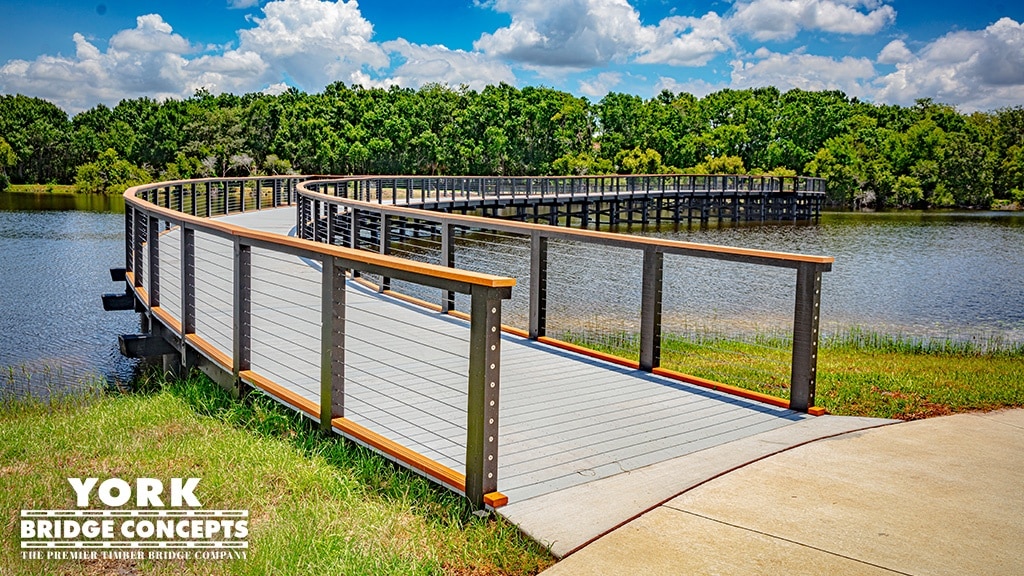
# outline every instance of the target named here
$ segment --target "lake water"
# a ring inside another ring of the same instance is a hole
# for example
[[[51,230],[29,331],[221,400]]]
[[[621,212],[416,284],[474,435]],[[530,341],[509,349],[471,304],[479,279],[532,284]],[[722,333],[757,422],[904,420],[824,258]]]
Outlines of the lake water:
[[[855,326],[895,335],[1024,343],[1024,213],[828,213],[818,223],[729,226],[660,231],[657,235],[689,241],[835,256],[834,270],[823,275],[822,324],[825,333]],[[110,281],[107,269],[124,265],[123,205],[116,199],[46,195],[0,194],[0,370],[0,386],[20,374],[32,374],[36,386],[46,386],[48,381],[76,381],[95,376],[122,381],[130,379],[137,364],[119,356],[116,335],[138,332],[138,316],[129,312],[103,312],[99,295],[122,290],[123,285]],[[711,260],[666,259],[665,329],[683,332],[711,319],[716,325],[786,330],[791,320],[793,271],[740,265],[723,267]],[[568,315],[590,316],[604,326],[615,326],[619,315],[631,316],[638,303],[638,262],[607,250],[588,254],[569,244],[552,247],[551,268],[576,271],[552,279],[552,294],[573,294],[561,305],[554,295],[550,321],[554,325]],[[615,288],[626,295],[606,305],[589,305]],[[464,249],[456,259],[469,266],[473,260]],[[622,331],[635,330],[635,320],[622,320]],[[523,267],[513,255],[503,267]],[[522,254],[515,246],[507,254]]]
[[[138,316],[129,312],[103,312],[100,297],[102,293],[123,291],[123,283],[111,282],[108,268],[124,266],[123,214],[109,212],[111,208],[123,210],[123,201],[61,195],[0,194],[0,387],[27,389],[42,395],[52,388],[64,388],[101,377],[111,382],[131,379],[136,363],[122,357],[117,349],[117,334],[138,332]]]
[[[834,256],[833,270],[822,275],[822,329],[835,331],[854,325],[883,333],[980,341],[1024,342],[1024,213],[990,212],[903,212],[899,213],[825,213],[818,225],[768,225],[683,231],[665,236],[686,240],[772,250]]]

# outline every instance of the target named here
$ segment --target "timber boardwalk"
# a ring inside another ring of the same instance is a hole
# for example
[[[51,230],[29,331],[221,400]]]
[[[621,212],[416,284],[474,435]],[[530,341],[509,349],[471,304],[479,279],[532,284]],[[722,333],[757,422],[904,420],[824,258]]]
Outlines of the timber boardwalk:
[[[584,355],[544,338],[544,298],[532,299],[530,330],[501,330],[501,301],[509,298],[514,279],[395,258],[386,254],[392,218],[410,218],[407,208],[378,206],[384,240],[372,252],[333,245],[345,238],[358,247],[366,242],[355,223],[372,208],[367,203],[323,196],[291,179],[254,180],[238,181],[236,212],[249,205],[250,212],[211,220],[192,216],[205,198],[207,216],[216,214],[209,181],[197,198],[195,182],[160,184],[129,190],[126,214],[127,284],[145,317],[150,332],[124,342],[121,348],[136,355],[163,355],[170,364],[199,367],[226,386],[248,385],[261,390],[334,430],[467,496],[475,505],[492,507],[562,555],[685,488],[702,477],[818,437],[878,423],[870,420],[812,417],[820,272],[827,269],[831,259],[638,239],[587,231],[594,241],[642,243],[645,275],[641,354],[639,363]],[[659,369],[660,313],[660,255],[674,251],[797,269],[792,401],[737,390]],[[385,289],[391,280],[417,283],[442,292],[442,305],[435,310]],[[454,215],[420,216],[440,219],[442,245],[451,246],[456,227],[483,224]],[[635,488],[623,505],[594,510],[586,501],[621,499],[624,479]],[[541,249],[529,284],[542,290],[547,272]],[[216,181],[223,214],[231,211],[230,181]],[[522,225],[542,249],[548,232],[542,225]],[[456,292],[471,296],[470,315],[454,311]],[[305,232],[325,231],[324,244],[285,235]],[[357,214],[346,231],[338,224],[342,214]],[[329,180],[306,183],[330,187]],[[579,505],[588,510],[581,521]]]

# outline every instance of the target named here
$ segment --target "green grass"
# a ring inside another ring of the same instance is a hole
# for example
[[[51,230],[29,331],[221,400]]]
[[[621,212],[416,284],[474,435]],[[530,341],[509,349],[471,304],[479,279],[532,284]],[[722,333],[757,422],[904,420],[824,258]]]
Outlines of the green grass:
[[[94,574],[99,573],[152,574],[533,574],[554,563],[548,552],[499,518],[477,518],[462,498],[341,439],[322,436],[308,422],[257,393],[242,403],[233,399],[204,377],[195,376],[170,384],[151,377],[143,382],[144,393],[66,398],[59,401],[8,401],[0,410],[0,507],[4,512],[4,544],[0,556],[0,574]],[[20,559],[18,517],[21,509],[75,508],[74,496],[66,477],[134,478],[201,477],[195,493],[206,509],[249,509],[250,527],[248,559],[222,561],[28,561]]]
[[[14,193],[54,193],[69,194],[76,193],[76,187],[72,185],[46,184],[13,184],[8,187],[7,191]]]
[[[1024,407],[1024,345],[993,341],[975,342],[946,339],[923,339],[886,335],[851,329],[845,333],[824,338],[819,349],[816,403],[833,414],[893,418],[909,420],[962,412]],[[705,334],[685,335],[663,335],[661,365],[665,368],[783,398],[789,397],[791,347],[787,338],[769,335],[740,339]],[[638,358],[639,342],[630,335],[612,335],[599,338],[568,334],[563,339],[604,352],[632,359]]]

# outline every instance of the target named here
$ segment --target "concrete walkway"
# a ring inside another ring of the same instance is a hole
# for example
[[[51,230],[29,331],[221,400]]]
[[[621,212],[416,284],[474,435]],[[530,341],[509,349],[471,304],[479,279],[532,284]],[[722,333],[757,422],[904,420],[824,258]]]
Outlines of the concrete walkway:
[[[966,414],[885,426],[813,442],[763,459],[696,487],[584,547],[543,573],[547,576],[603,574],[842,575],[1024,575],[1024,409]]]

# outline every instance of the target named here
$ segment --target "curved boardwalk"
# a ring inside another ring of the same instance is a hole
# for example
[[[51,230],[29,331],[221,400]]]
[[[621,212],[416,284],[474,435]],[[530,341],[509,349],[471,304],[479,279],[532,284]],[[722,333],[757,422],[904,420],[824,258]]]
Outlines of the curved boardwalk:
[[[812,439],[879,424],[877,420],[809,415],[755,402],[571,353],[514,335],[502,335],[502,363],[499,486],[510,504],[497,510],[561,556],[628,519],[702,481],[740,465]],[[458,470],[464,467],[469,323],[379,294],[348,280],[346,331],[346,416],[353,421],[443,465]],[[253,254],[253,370],[312,403],[319,403],[319,284],[322,274],[317,264],[293,256]],[[217,301],[230,298],[230,267],[211,258],[196,261],[196,278],[221,278],[197,287],[199,315],[211,325],[198,330],[212,345],[230,355],[232,344],[230,331],[216,328],[218,312],[230,327],[230,315]],[[286,235],[295,223],[294,209],[287,208],[228,216],[222,220],[250,228]],[[164,307],[175,310],[173,280],[163,281]],[[161,266],[174,269],[173,250],[161,256]],[[174,246],[176,242],[161,241],[160,246]]]

